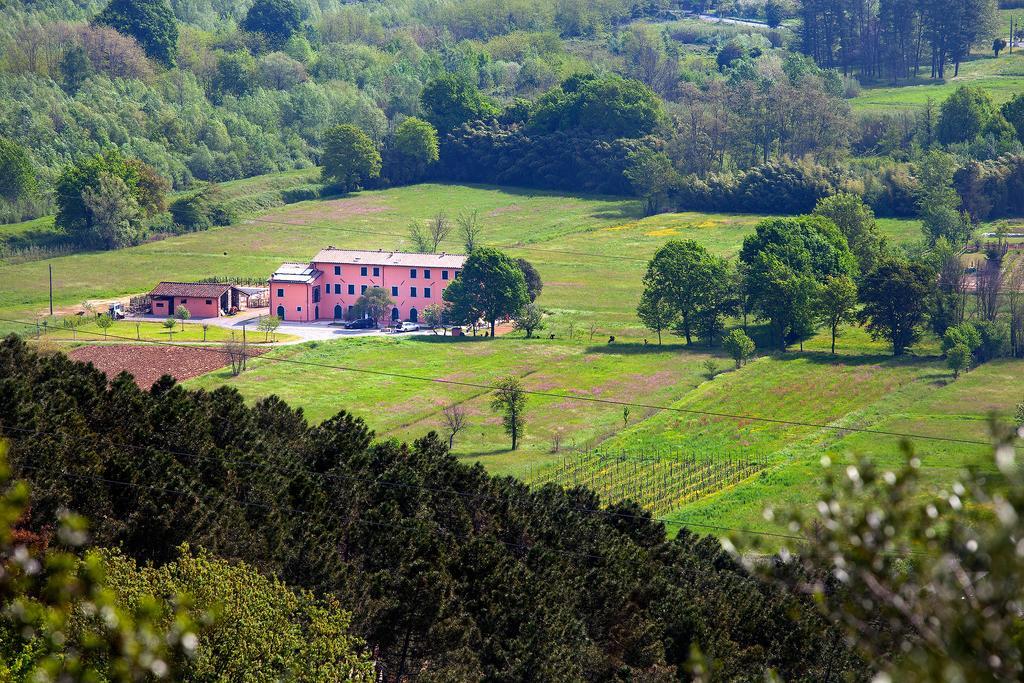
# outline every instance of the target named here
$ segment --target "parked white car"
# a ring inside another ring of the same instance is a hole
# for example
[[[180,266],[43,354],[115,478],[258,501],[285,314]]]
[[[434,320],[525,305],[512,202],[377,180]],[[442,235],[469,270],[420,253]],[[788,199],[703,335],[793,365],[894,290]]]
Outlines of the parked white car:
[[[417,323],[407,321],[401,323],[401,325],[396,328],[396,332],[412,332],[419,331],[422,327]]]

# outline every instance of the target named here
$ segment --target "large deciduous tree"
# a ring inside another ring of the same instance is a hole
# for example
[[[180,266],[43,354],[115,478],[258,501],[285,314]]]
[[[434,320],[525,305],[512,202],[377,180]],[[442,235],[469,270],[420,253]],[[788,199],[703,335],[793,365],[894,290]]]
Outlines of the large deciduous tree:
[[[386,149],[385,156],[384,172],[389,181],[398,184],[417,182],[425,177],[429,168],[439,159],[439,147],[437,131],[429,122],[415,117],[410,117],[403,120],[395,130],[393,137]]]
[[[994,104],[988,93],[981,89],[962,85],[941,104],[937,132],[938,140],[945,145],[973,141],[979,134],[994,133],[998,136],[1006,129],[1006,121]]]
[[[770,322],[774,340],[780,349],[811,336],[815,327],[816,303],[821,285],[828,276],[853,276],[856,272],[856,260],[836,225],[822,216],[806,216],[794,218],[775,218],[762,220],[757,224],[754,234],[745,238],[740,256],[746,278],[745,287],[749,308],[760,318]]]
[[[445,133],[469,121],[495,116],[499,113],[498,107],[488,98],[480,93],[477,87],[461,75],[446,73],[430,81],[425,85],[420,98],[426,119],[441,133]]]
[[[873,211],[858,195],[843,192],[821,199],[815,207],[813,213],[831,220],[839,229],[846,239],[850,250],[858,260],[860,272],[865,273],[872,269],[884,248],[885,240],[878,228]]]
[[[350,124],[342,124],[327,130],[324,137],[324,152],[322,162],[324,180],[337,184],[345,192],[359,189],[366,181],[376,178],[380,175],[382,163],[380,154],[372,140],[359,128]]]
[[[928,308],[928,298],[932,290],[934,272],[925,265],[892,259],[881,264],[865,277],[860,288],[860,299],[863,304],[859,317],[874,338],[888,340],[895,356],[903,355],[908,348],[919,339]]]
[[[84,159],[66,168],[59,178],[56,189],[58,210],[55,223],[76,240],[85,245],[112,248],[124,246],[133,242],[141,235],[145,219],[165,210],[165,197],[169,184],[150,167],[137,159],[130,159],[114,150],[104,154]]]
[[[660,310],[650,308],[660,299],[672,307],[678,320],[677,330],[691,345],[694,334],[700,334],[710,345],[716,333],[715,329],[723,317],[735,307],[728,264],[725,260],[711,254],[695,240],[670,241],[659,249],[649,263],[644,280],[644,293],[640,301],[647,303],[641,313],[661,316]]]
[[[945,238],[954,246],[959,247],[966,243],[971,233],[970,222],[966,213],[961,207],[961,199],[952,184],[957,165],[955,158],[951,155],[934,148],[918,160],[914,167],[914,174],[919,186],[917,201],[922,222],[922,228],[929,242],[934,243],[940,238]]]
[[[0,136],[0,198],[13,202],[27,197],[35,193],[37,187],[35,175],[31,161],[27,153],[23,147],[9,138]]]
[[[176,18],[167,0],[112,0],[107,6],[95,19],[96,23],[110,26],[121,33],[134,37],[143,48],[149,57],[168,67],[174,66],[177,53],[178,30]]]
[[[515,260],[500,251],[489,248],[478,248],[470,254],[460,275],[444,290],[443,299],[451,304],[452,319],[459,324],[472,323],[481,318],[489,322],[492,337],[498,319],[516,315],[530,301],[523,274]]]
[[[268,37],[275,46],[283,46],[301,24],[301,12],[297,4],[292,0],[256,0],[249,9],[241,23],[241,27],[250,32],[263,34]]]
[[[543,282],[539,273],[535,267],[530,262],[523,258],[517,258],[516,262],[523,274],[525,281],[530,302],[535,302],[539,296],[543,289]]]
[[[539,132],[574,132],[590,136],[613,138],[638,138],[653,132],[666,121],[664,106],[655,93],[642,82],[613,75],[597,77],[575,75],[564,81],[560,86],[545,93],[535,104],[530,114],[529,125],[531,130]]]

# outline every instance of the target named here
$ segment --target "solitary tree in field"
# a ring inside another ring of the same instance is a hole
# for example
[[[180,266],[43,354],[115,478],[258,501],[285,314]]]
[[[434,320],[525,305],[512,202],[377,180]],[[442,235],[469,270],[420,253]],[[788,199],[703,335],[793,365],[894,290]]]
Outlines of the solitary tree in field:
[[[467,426],[467,415],[465,410],[461,405],[455,404],[451,404],[442,409],[442,413],[445,423],[446,430],[448,434],[449,451],[453,448],[454,440],[457,434]]]
[[[519,439],[525,426],[524,414],[526,402],[526,394],[519,379],[513,376],[508,376],[498,381],[495,387],[491,406],[494,411],[501,413],[504,432],[511,437],[511,450],[517,450]]]
[[[181,331],[184,331],[184,322],[191,318],[191,314],[187,307],[183,305],[178,305],[175,311],[175,316],[180,322],[181,327]]]
[[[645,288],[637,308],[637,316],[643,324],[657,334],[659,346],[662,344],[662,331],[672,328],[677,319],[677,314],[663,293],[657,289],[651,288]]]
[[[259,330],[264,331],[265,335],[265,341],[267,341],[270,335],[276,332],[282,322],[279,317],[275,315],[267,315],[260,318],[257,326]]]
[[[173,339],[173,334],[174,328],[177,323],[174,317],[168,317],[163,321],[162,326],[166,329],[169,336],[169,340]]]
[[[947,354],[947,365],[954,374],[954,379],[958,378],[961,371],[965,371],[970,368],[971,356],[971,351],[965,344],[958,344],[950,348]]]
[[[349,123],[332,127],[325,133],[322,174],[326,181],[335,183],[344,191],[352,191],[360,188],[364,182],[378,177],[381,171],[382,163],[380,154],[372,140],[359,128]]]
[[[543,314],[540,308],[536,304],[530,303],[523,307],[514,319],[514,325],[515,329],[525,331],[527,338],[532,338],[533,331],[543,329],[544,325],[543,320]]]
[[[103,314],[98,316],[96,320],[96,325],[102,330],[104,334],[104,338],[106,338],[108,333],[109,328],[112,326],[113,322],[112,318],[107,314]]]
[[[459,235],[464,244],[465,251],[467,254],[473,251],[476,247],[480,245],[482,226],[479,220],[479,212],[475,209],[471,211],[467,210],[460,212],[456,219],[456,223],[458,227]]]
[[[831,353],[835,355],[835,346],[839,325],[845,323],[851,323],[856,321],[855,310],[857,303],[857,292],[856,285],[849,276],[828,276],[819,291],[817,305],[821,321],[831,330]]]
[[[514,259],[499,251],[489,248],[479,248],[470,254],[460,275],[443,291],[443,299],[451,304],[451,313],[453,321],[460,324],[473,323],[482,318],[490,323],[491,333],[493,338],[497,319],[516,315],[529,301],[524,275]]]
[[[750,357],[753,353],[755,349],[755,345],[752,339],[742,330],[737,329],[732,331],[723,338],[723,346],[726,351],[734,359],[737,369],[741,367]]]

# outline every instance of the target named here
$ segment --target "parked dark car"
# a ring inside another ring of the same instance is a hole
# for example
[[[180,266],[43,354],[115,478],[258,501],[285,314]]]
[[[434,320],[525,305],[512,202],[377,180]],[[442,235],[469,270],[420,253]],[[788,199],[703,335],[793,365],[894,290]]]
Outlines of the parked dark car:
[[[345,329],[374,329],[378,326],[375,320],[367,318],[362,318],[345,323]]]

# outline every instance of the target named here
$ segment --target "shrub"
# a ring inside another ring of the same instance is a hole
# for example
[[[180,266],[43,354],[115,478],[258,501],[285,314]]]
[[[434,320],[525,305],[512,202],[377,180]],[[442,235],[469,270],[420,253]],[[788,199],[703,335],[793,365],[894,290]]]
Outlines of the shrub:
[[[759,166],[734,174],[711,174],[706,179],[690,176],[683,178],[675,195],[676,207],[683,210],[740,211],[755,213],[803,214],[811,212],[820,199],[837,192],[841,178],[839,173],[817,164],[802,162],[780,161]]]
[[[1004,321],[996,320],[994,321],[979,321],[974,324],[980,339],[980,343],[975,350],[975,354],[979,362],[986,362],[1006,355],[1009,348],[1009,325]]]

